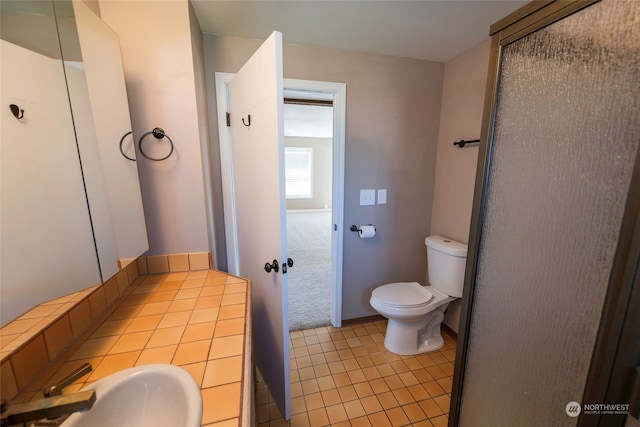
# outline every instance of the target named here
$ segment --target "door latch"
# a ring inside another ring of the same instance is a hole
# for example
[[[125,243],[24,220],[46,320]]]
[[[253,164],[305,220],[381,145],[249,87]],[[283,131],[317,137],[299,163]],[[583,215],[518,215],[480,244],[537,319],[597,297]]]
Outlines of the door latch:
[[[288,270],[287,267],[291,268],[294,264],[294,261],[290,258],[288,258],[286,263],[283,263],[282,267],[283,273],[284,274],[286,274]]]

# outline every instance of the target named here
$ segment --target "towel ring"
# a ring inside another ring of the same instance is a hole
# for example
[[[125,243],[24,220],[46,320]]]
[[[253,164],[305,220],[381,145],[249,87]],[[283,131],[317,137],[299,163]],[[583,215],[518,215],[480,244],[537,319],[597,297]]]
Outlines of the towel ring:
[[[126,137],[130,134],[132,134],[132,131],[129,131],[123,135],[119,143],[119,148],[122,155],[127,159],[134,162],[137,160],[134,158],[132,158],[126,155],[123,148],[123,143]]]
[[[157,127],[152,130],[142,135],[139,141],[139,147],[140,151],[143,155],[145,157],[150,160],[155,161],[161,161],[166,159],[170,157],[174,150],[174,146],[173,142],[169,136],[165,132],[162,128]],[[170,144],[171,148],[168,154],[161,158],[153,158],[147,155],[144,151],[142,147],[142,142],[145,137],[151,133],[156,139],[160,140],[166,137]]]

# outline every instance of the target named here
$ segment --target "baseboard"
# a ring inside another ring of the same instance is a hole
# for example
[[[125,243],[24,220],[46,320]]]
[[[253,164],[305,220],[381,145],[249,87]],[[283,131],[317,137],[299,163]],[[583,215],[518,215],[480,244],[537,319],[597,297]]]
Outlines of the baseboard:
[[[318,208],[316,209],[288,209],[287,208],[286,213],[297,213],[316,212],[330,212],[333,210],[329,208],[325,209]]]
[[[375,315],[357,318],[351,319],[343,319],[342,321],[342,325],[345,326],[349,326],[358,324],[371,322],[375,321],[386,320],[386,318],[381,315],[377,314],[379,315]]]
[[[446,333],[453,338],[457,340],[457,333],[450,328],[450,327],[443,323],[441,325],[441,329]]]

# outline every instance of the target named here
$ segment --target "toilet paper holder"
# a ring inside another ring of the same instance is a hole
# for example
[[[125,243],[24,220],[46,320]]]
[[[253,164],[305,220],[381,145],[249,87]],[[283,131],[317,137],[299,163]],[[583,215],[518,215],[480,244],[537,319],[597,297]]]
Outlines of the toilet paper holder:
[[[360,231],[360,227],[355,225],[353,225],[350,227],[350,231],[354,232],[358,232]],[[368,224],[371,226],[373,226],[373,224]],[[374,230],[376,230],[377,232],[377,230],[374,226]]]

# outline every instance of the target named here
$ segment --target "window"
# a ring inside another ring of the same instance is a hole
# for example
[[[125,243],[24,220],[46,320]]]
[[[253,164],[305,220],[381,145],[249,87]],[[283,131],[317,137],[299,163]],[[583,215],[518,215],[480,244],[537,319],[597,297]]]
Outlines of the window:
[[[286,199],[305,198],[312,198],[312,147],[285,147],[285,169]]]

